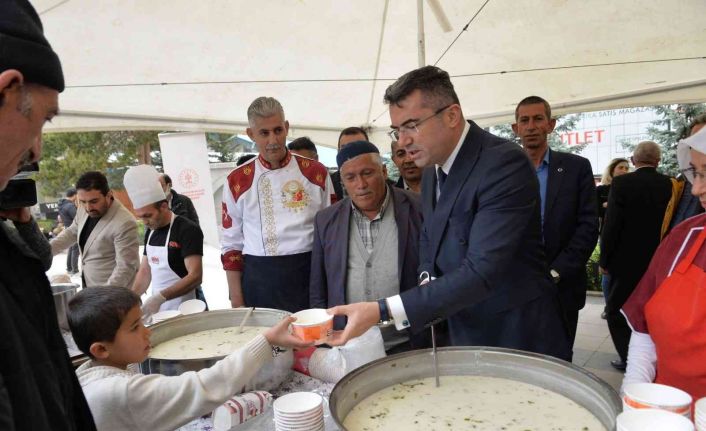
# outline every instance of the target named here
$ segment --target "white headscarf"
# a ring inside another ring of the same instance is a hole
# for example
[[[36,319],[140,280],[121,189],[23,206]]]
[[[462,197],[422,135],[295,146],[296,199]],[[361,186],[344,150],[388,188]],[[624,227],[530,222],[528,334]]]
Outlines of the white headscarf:
[[[677,157],[680,170],[684,170],[690,168],[691,157],[690,150],[693,149],[698,152],[706,154],[706,127],[702,127],[697,133],[680,141],[677,146]],[[693,184],[693,175],[687,171],[683,173],[687,179]]]
[[[123,183],[134,208],[142,208],[153,203],[167,199],[159,181],[159,174],[153,166],[147,165],[139,165],[130,168],[125,172]]]

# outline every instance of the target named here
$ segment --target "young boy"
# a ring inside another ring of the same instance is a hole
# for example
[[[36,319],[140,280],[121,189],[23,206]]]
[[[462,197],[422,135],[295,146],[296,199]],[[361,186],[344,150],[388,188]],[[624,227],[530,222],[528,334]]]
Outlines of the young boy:
[[[179,376],[145,375],[127,370],[128,364],[139,363],[145,360],[150,350],[150,330],[143,325],[139,297],[129,289],[113,287],[93,287],[79,292],[69,303],[68,320],[76,345],[92,359],[78,368],[76,372],[98,429],[107,431],[132,430],[172,430],[215,409],[246,384],[266,361],[272,357],[271,346],[302,347],[311,346],[289,333],[288,326],[296,318],[288,317],[211,367],[197,372],[187,372]]]

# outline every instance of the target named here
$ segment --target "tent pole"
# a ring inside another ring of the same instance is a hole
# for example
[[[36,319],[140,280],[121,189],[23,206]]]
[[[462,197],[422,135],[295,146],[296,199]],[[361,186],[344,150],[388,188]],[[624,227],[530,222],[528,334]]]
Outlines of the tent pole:
[[[425,41],[424,28],[423,5],[423,0],[417,0],[417,10],[418,32],[418,66],[421,67],[425,66],[426,63],[425,58]]]

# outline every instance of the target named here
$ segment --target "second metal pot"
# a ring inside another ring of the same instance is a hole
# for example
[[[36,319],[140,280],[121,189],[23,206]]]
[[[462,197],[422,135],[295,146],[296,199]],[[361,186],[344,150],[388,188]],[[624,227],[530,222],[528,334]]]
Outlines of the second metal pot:
[[[211,311],[177,317],[151,326],[151,344],[155,346],[163,342],[185,335],[206,330],[239,326],[248,309],[244,308]],[[249,390],[263,390],[270,391],[276,388],[292,374],[293,356],[292,350],[282,352],[271,361],[264,365],[251,381],[244,389]],[[179,375],[187,371],[197,371],[211,366],[225,356],[218,356],[186,360],[170,360],[149,358],[139,365],[142,373],[147,374]],[[247,326],[262,326],[271,327],[290,314],[286,311],[263,308],[256,308],[247,322]]]

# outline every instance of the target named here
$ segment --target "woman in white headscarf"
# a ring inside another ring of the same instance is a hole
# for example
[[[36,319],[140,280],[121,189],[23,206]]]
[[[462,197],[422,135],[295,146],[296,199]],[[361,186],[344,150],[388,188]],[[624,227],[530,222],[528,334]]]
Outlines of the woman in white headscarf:
[[[688,219],[674,228],[662,242],[653,257],[646,273],[622,309],[633,331],[629,347],[627,368],[623,383],[654,382],[676,387],[687,392],[696,400],[706,396],[706,243],[706,213]],[[680,168],[692,185],[692,194],[698,197],[702,206],[706,209],[706,128],[694,126],[690,137],[679,142],[677,152]]]

